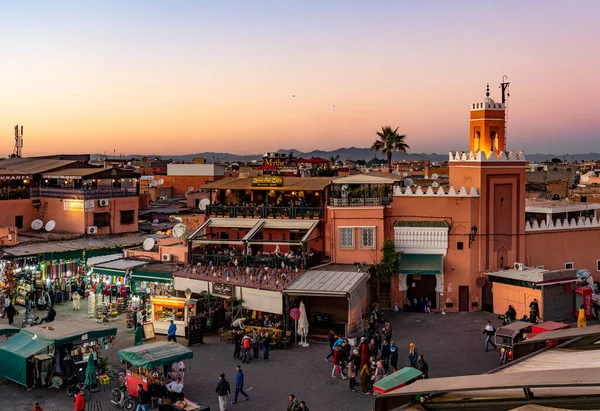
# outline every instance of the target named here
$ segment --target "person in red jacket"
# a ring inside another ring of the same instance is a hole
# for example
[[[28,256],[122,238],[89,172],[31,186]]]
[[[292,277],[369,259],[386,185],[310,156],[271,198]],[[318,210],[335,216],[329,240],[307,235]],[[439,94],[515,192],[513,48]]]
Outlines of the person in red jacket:
[[[33,410],[31,411],[43,411],[43,410],[40,405],[39,402],[35,402],[33,406]]]
[[[333,368],[331,376],[333,378],[337,378],[335,374],[339,373],[345,381],[346,377],[343,373],[342,362],[342,357],[343,355],[340,347],[339,346],[334,349],[333,360],[334,365]]]
[[[84,390],[80,390],[75,399],[75,411],[85,411],[85,392]]]
[[[361,369],[366,365],[369,365],[369,361],[370,355],[369,347],[365,339],[363,337],[361,340],[361,361],[360,365]]]

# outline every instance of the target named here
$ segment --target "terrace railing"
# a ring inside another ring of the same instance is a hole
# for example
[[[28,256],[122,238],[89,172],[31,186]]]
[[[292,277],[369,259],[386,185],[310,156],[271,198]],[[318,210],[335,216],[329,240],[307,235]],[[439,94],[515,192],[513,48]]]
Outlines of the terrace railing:
[[[334,198],[330,199],[330,205],[336,207],[345,207],[368,206],[385,206],[391,204],[391,197],[370,197],[365,198]]]
[[[134,197],[139,195],[138,191],[136,187],[104,188],[76,189],[71,188],[49,187],[34,187],[30,189],[31,197],[46,197],[53,198],[76,199],[97,199],[123,197]]]
[[[207,215],[218,217],[245,218],[278,218],[301,219],[319,219],[323,218],[323,207],[275,207],[253,206],[232,206],[208,205],[206,208]]]
[[[191,257],[191,262],[194,266],[199,263],[203,266],[213,266],[217,267],[230,266],[235,267],[235,262],[237,259],[237,266],[242,267],[260,267],[281,268],[285,267],[298,268],[302,266],[309,268],[320,264],[320,254],[316,254],[305,258],[288,258],[280,256],[246,256],[240,255],[208,254],[193,254]]]

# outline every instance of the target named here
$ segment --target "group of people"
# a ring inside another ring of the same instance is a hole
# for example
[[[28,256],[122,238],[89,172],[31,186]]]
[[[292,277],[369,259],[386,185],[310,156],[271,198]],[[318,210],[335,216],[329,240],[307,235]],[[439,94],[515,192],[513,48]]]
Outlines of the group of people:
[[[230,383],[226,380],[224,372],[219,377],[215,392],[217,393],[220,411],[225,411],[227,408],[227,403],[228,397],[231,393]],[[249,396],[244,390],[244,374],[240,365],[236,366],[236,382],[235,386],[234,397],[230,404],[233,405],[237,403],[240,393],[244,396],[245,401],[251,400]]]
[[[243,322],[241,322],[241,329],[234,328],[232,331],[232,337],[234,345],[234,349],[233,358],[240,360],[244,363],[250,363],[254,359],[259,359],[259,354],[260,346],[262,346],[263,352],[263,362],[268,361],[272,342],[272,338],[269,332],[265,330],[260,331],[253,327],[252,333],[245,333],[243,326]]]
[[[356,385],[359,380],[362,393],[367,395],[373,393],[373,385],[390,373],[396,372],[398,368],[398,361],[399,353],[398,348],[392,338],[392,327],[390,322],[386,321],[381,333],[377,330],[366,337],[361,338],[359,347],[353,350],[347,339],[337,335],[331,330],[329,334],[330,354],[324,358],[327,362],[333,356],[333,366],[331,377],[336,378],[349,379],[349,388],[352,392],[356,392]],[[424,378],[429,378],[428,365],[423,356],[419,354],[415,344],[410,343],[408,357],[410,366],[422,372]]]
[[[403,308],[405,312],[412,312],[429,313],[431,312],[432,304],[431,300],[427,297],[422,297],[419,299],[413,297],[412,301],[407,297]]]

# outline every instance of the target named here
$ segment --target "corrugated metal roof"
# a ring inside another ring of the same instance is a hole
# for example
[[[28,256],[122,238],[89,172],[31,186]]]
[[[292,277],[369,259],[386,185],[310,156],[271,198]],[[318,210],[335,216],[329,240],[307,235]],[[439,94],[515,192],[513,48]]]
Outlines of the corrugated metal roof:
[[[285,289],[284,293],[288,294],[303,295],[328,295],[345,296],[350,293],[368,279],[368,274],[363,272],[351,271],[308,270]]]
[[[0,168],[4,168],[31,174],[41,173],[53,170],[62,167],[71,165],[78,162],[71,160],[41,159],[39,158],[14,158],[0,161]]]
[[[449,227],[448,223],[444,220],[429,220],[425,221],[415,220],[413,221],[396,221],[394,224],[395,227],[430,227],[445,228]]]
[[[535,283],[544,281],[544,273],[550,272],[544,269],[530,268],[527,267],[523,270],[518,270],[512,269],[486,273],[487,275],[492,276],[509,279],[522,281],[531,282]]]
[[[90,249],[97,249],[110,248],[142,244],[146,237],[135,233],[136,234],[115,235],[84,237],[72,240],[54,241],[49,241],[13,246],[15,247],[7,247],[1,250],[6,254],[12,256],[30,256],[46,253],[50,253]]]
[[[113,254],[107,255],[88,258],[86,264],[88,266],[92,266],[100,264],[119,259],[123,257],[123,253],[116,253],[118,254]]]
[[[119,270],[124,270],[149,264],[151,261],[144,261],[128,259],[120,259],[98,264],[94,267],[99,268]]]

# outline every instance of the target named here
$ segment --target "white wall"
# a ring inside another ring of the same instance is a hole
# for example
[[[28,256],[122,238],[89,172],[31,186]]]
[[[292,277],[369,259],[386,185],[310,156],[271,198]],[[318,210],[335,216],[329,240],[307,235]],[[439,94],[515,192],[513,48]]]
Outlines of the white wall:
[[[167,164],[167,175],[172,176],[224,176],[225,167],[219,165],[213,164]]]

